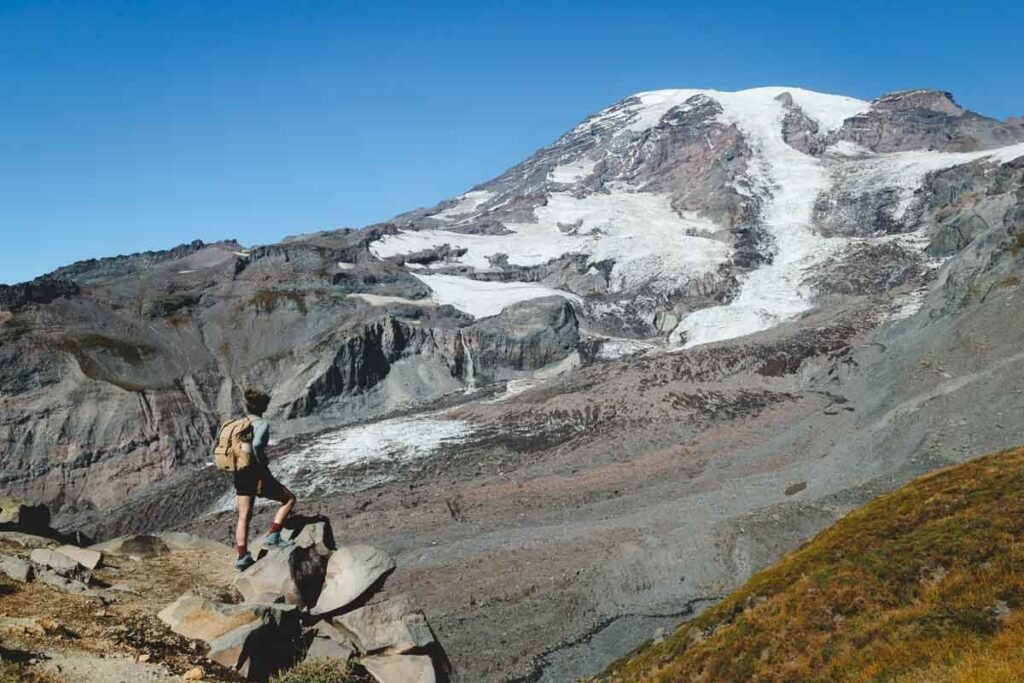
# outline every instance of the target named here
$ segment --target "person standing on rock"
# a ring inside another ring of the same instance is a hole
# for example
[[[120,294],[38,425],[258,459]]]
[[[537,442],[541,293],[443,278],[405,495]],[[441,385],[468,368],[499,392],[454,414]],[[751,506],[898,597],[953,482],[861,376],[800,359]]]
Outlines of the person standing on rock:
[[[256,496],[276,501],[281,504],[276,513],[264,542],[266,547],[279,547],[291,543],[282,539],[280,533],[285,520],[295,505],[296,498],[292,492],[275,478],[270,471],[266,450],[269,439],[269,422],[262,417],[270,401],[269,395],[254,389],[248,389],[244,394],[248,416],[252,423],[253,434],[251,466],[234,472],[234,484],[238,509],[238,520],[236,530],[236,543],[238,555],[236,570],[243,571],[256,562],[248,550],[248,537],[254,502]]]

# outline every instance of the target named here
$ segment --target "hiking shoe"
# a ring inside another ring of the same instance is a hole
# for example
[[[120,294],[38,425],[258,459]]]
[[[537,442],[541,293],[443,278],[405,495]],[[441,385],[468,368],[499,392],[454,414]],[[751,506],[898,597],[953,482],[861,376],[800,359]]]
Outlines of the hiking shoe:
[[[248,553],[243,556],[238,558],[235,563],[235,567],[236,571],[240,572],[244,571],[256,563],[255,559]]]
[[[267,535],[263,541],[263,545],[267,548],[281,548],[289,546],[294,543],[290,540],[286,540],[281,537],[280,532],[275,532]]]

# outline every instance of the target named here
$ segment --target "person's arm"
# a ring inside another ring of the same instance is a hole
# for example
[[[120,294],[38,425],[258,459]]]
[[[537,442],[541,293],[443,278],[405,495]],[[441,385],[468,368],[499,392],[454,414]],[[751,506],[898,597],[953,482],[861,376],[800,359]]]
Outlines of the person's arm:
[[[266,467],[268,463],[266,451],[269,440],[269,423],[265,420],[260,419],[254,423],[253,440],[253,453],[255,464]]]

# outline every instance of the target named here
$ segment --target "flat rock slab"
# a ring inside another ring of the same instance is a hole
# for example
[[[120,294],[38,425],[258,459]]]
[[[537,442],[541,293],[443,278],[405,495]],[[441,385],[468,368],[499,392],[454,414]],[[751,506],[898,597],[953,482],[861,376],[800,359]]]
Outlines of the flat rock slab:
[[[266,627],[260,620],[238,627],[227,632],[210,642],[209,659],[221,665],[238,671],[244,676],[248,676],[252,657],[259,649],[260,641],[264,639],[262,634]]]
[[[52,549],[36,548],[30,554],[30,560],[39,566],[47,568],[64,577],[80,581],[87,584],[91,576],[90,570],[71,557]]]
[[[252,605],[232,605],[214,602],[193,594],[184,594],[157,614],[158,618],[176,633],[185,637],[209,642],[241,626],[261,620],[262,616],[259,609]]]
[[[108,541],[90,546],[90,549],[113,555],[144,558],[143,559],[155,557],[169,553],[171,549],[166,542],[157,536],[141,534],[133,534],[112,539]]]
[[[31,564],[19,558],[6,555],[0,555],[0,571],[11,579],[21,582],[27,582],[31,580],[34,572]]]
[[[353,646],[338,641],[333,638],[318,634],[313,637],[305,656],[305,660],[326,659],[338,659],[347,661],[353,657],[356,651]]]
[[[98,596],[99,592],[89,587],[87,583],[81,580],[62,575],[51,569],[44,567],[34,568],[34,577],[35,581],[46,584],[65,592],[74,594]]]
[[[387,655],[362,658],[359,662],[378,683],[436,683],[436,677],[432,661],[429,656],[419,655]]]
[[[103,557],[102,552],[93,549],[76,547],[71,545],[65,545],[55,548],[55,552],[59,553],[75,561],[90,570],[94,570],[102,564]]]
[[[311,610],[311,614],[325,614],[344,608],[360,596],[383,576],[395,568],[394,560],[385,552],[367,545],[342,546],[331,555],[327,564],[324,586],[315,607]]]
[[[335,618],[336,622],[356,637],[360,651],[366,653],[385,652],[389,654],[400,654],[421,647],[427,646],[435,642],[435,637],[423,613],[412,609],[407,595],[402,594],[393,598],[364,606]]]

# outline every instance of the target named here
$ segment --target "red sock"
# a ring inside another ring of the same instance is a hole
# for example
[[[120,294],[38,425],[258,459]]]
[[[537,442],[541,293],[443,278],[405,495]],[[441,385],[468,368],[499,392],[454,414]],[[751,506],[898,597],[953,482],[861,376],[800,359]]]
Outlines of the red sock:
[[[281,523],[273,522],[270,527],[269,533],[272,534],[280,532],[282,530],[283,526]]]
[[[236,547],[239,559],[248,554],[247,547],[246,545],[238,545]]]

